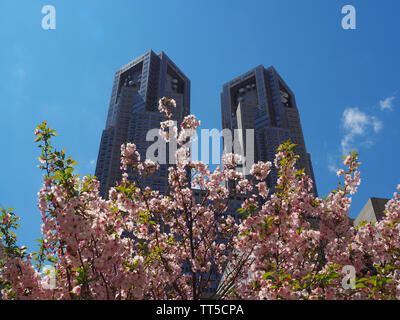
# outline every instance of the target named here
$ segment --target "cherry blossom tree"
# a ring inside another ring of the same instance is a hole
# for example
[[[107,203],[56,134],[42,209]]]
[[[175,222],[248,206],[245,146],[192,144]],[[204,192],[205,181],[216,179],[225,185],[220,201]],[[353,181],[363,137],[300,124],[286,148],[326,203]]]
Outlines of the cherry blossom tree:
[[[173,134],[178,143],[175,165],[169,167],[168,192],[162,193],[141,184],[141,177],[154,174],[159,168],[158,164],[148,159],[142,160],[133,143],[121,145],[121,161],[122,179],[108,192],[108,200],[99,195],[99,183],[96,177],[88,176],[81,178],[73,172],[76,162],[66,155],[65,150],[58,151],[53,148],[51,138],[57,134],[44,122],[35,129],[35,136],[41,150],[40,167],[44,173],[44,184],[38,195],[38,206],[41,212],[43,238],[39,240],[39,252],[28,253],[26,248],[18,246],[15,231],[20,226],[13,209],[1,209],[0,224],[0,283],[4,299],[200,299],[207,294],[209,287],[221,279],[218,289],[211,298],[226,299],[399,299],[400,201],[398,192],[386,205],[386,214],[382,221],[375,223],[365,223],[357,227],[351,226],[348,215],[351,199],[360,182],[359,163],[355,152],[344,158],[345,170],[338,170],[338,176],[343,177],[344,183],[324,198],[317,198],[311,192],[312,182],[302,170],[296,169],[295,145],[288,142],[279,147],[273,164],[260,162],[253,165],[250,176],[246,177],[235,169],[242,159],[237,155],[224,153],[222,164],[212,172],[204,162],[191,160],[188,142],[200,123],[193,115],[186,116],[178,129],[171,120],[176,101],[164,98],[159,101],[159,111],[165,114],[165,120],[160,125],[160,135],[168,142]],[[236,194],[245,197],[239,213],[239,221],[227,213],[230,201]],[[280,172],[274,190],[267,190],[266,178],[273,166]],[[349,285],[343,272],[347,265],[354,269],[355,282]],[[201,198],[194,197],[194,188],[201,189]],[[44,267],[51,263],[54,272]]]
[[[360,180],[358,169],[359,165],[356,152],[344,158],[344,164],[348,167],[348,171],[338,170],[337,174],[344,177],[344,183],[323,199],[315,198],[311,192],[312,181],[304,174],[304,170],[295,170],[295,162],[298,157],[294,153],[294,144],[286,143],[279,147],[275,160],[275,165],[279,170],[279,177],[277,181],[277,192],[272,195],[270,199],[262,203],[252,202],[243,206],[243,211],[247,213],[247,217],[239,227],[239,233],[235,240],[235,251],[248,253],[249,258],[246,262],[250,272],[241,275],[241,281],[236,281],[232,294],[237,298],[248,299],[400,299],[399,257],[400,247],[399,218],[400,210],[399,193],[394,193],[394,199],[387,202],[385,218],[377,223],[364,223],[357,227],[351,226],[348,214],[351,202],[349,195],[356,193]],[[354,270],[354,283],[350,286],[346,279],[346,266]]]

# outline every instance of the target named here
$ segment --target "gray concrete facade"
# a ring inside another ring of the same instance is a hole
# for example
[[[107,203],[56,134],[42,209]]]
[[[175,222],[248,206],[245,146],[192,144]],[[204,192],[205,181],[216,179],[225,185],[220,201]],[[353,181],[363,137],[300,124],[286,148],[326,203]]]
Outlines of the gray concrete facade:
[[[160,122],[165,120],[163,115],[158,111],[158,100],[165,96],[176,100],[177,107],[173,114],[173,120],[180,123],[186,115],[190,114],[190,81],[164,52],[157,54],[150,50],[132,61],[115,72],[106,125],[102,134],[95,173],[100,182],[100,194],[107,199],[109,189],[119,181],[122,173],[120,167],[121,145],[127,142],[135,143],[143,161],[146,156],[146,150],[155,141],[146,141],[146,134],[150,129],[159,128]],[[141,182],[144,186],[150,186],[154,190],[166,191],[168,175],[167,165],[163,164],[158,172],[151,176],[145,176]]]
[[[294,94],[283,80],[274,67],[265,68],[261,65],[224,84],[221,96],[222,129],[254,129],[254,162],[263,161],[269,161],[273,162],[276,150],[280,144],[290,139],[296,145],[296,152],[300,157],[297,164],[298,168],[305,168],[305,172],[314,182],[313,192],[317,197],[317,188],[311,161],[311,155],[307,152],[300,120],[300,117]],[[272,169],[267,181],[268,187],[273,188],[277,178],[277,171]]]
[[[371,197],[366,203],[361,211],[354,221],[353,224],[354,226],[358,226],[363,222],[365,221],[370,222],[377,222],[381,220],[384,215],[385,207],[386,203],[390,200],[389,199],[381,198],[377,198]]]

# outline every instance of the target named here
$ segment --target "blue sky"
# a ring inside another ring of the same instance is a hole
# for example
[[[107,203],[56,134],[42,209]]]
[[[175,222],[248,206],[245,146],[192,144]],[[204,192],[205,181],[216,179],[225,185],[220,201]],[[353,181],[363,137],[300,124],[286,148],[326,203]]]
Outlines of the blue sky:
[[[111,1],[23,0],[0,0],[0,7],[0,125],[2,137],[0,141],[0,206],[16,207],[16,214],[22,218],[18,242],[32,248],[40,233],[41,217],[36,206],[37,193],[41,186],[41,171],[36,167],[39,150],[33,142],[33,129],[45,119],[60,134],[54,141],[58,149],[65,148],[79,164],[79,174],[94,173],[101,133],[104,128],[114,71],[149,49],[166,52],[191,80],[191,111],[202,120],[202,128],[220,128],[221,122],[219,94],[224,83],[260,64],[275,67],[296,95],[307,149],[311,153],[319,194],[324,196],[337,185],[338,179],[332,170],[340,165],[343,150],[358,149],[360,154],[362,184],[354,197],[350,216],[355,217],[369,197],[391,197],[400,179],[398,160],[400,153],[400,129],[398,123],[400,112],[400,44],[398,40],[400,1],[281,0],[247,1],[226,0],[210,1],[181,0],[153,1],[115,0]],[[356,8],[357,30],[345,30],[341,28],[342,6],[350,4]],[[45,31],[41,27],[42,7],[49,4],[56,8],[57,29]]]

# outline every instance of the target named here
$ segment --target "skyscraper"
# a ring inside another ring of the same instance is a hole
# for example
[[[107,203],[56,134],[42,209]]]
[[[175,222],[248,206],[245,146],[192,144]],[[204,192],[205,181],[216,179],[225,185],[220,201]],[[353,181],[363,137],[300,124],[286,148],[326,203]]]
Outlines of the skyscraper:
[[[102,134],[95,174],[100,182],[100,192],[103,197],[107,197],[109,189],[114,186],[121,177],[120,163],[121,145],[127,142],[135,143],[142,159],[146,158],[146,149],[155,141],[146,141],[146,134],[150,129],[159,128],[160,122],[165,120],[158,109],[158,100],[164,96],[176,100],[176,109],[173,114],[173,119],[179,123],[190,113],[190,81],[164,52],[157,54],[150,50],[115,72],[106,125]],[[153,190],[165,191],[168,177],[167,164],[162,164],[158,172],[151,176],[146,176],[142,182],[144,186],[151,186]]]
[[[306,149],[298,110],[294,94],[273,67],[265,68],[260,65],[223,85],[223,90],[221,94],[222,128],[231,130],[242,129],[244,134],[246,129],[254,129],[254,162],[261,161],[269,161],[273,162],[276,150],[279,145],[289,139],[296,144],[296,152],[300,157],[297,164],[298,168],[305,168],[306,173],[314,182],[313,192],[317,196],[317,190],[310,155]],[[273,188],[276,181],[278,172],[273,168],[267,180],[268,187]]]

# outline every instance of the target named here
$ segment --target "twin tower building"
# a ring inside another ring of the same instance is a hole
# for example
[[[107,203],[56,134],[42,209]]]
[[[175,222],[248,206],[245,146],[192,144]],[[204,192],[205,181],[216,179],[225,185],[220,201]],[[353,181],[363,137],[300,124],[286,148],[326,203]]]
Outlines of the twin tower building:
[[[128,142],[135,143],[143,161],[148,147],[155,141],[146,141],[146,136],[149,130],[159,127],[160,122],[165,120],[163,115],[158,111],[158,100],[163,97],[173,98],[177,103],[172,118],[179,124],[185,116],[190,114],[190,81],[164,52],[157,54],[150,50],[115,72],[105,129],[102,133],[95,174],[100,182],[100,193],[104,198],[108,198],[108,190],[121,179],[120,161],[122,144]],[[310,155],[306,149],[298,110],[293,93],[273,67],[265,68],[260,65],[223,85],[221,96],[222,129],[241,129],[244,133],[249,128],[253,134],[254,146],[242,148],[245,157],[247,150],[252,150],[255,163],[259,161],[273,161],[277,147],[289,139],[296,144],[296,152],[300,157],[298,164],[314,182],[313,193],[318,195]],[[151,176],[146,176],[141,183],[161,192],[167,192],[168,182],[168,164],[161,164],[158,172]],[[277,178],[277,171],[273,169],[266,183],[272,188]]]

